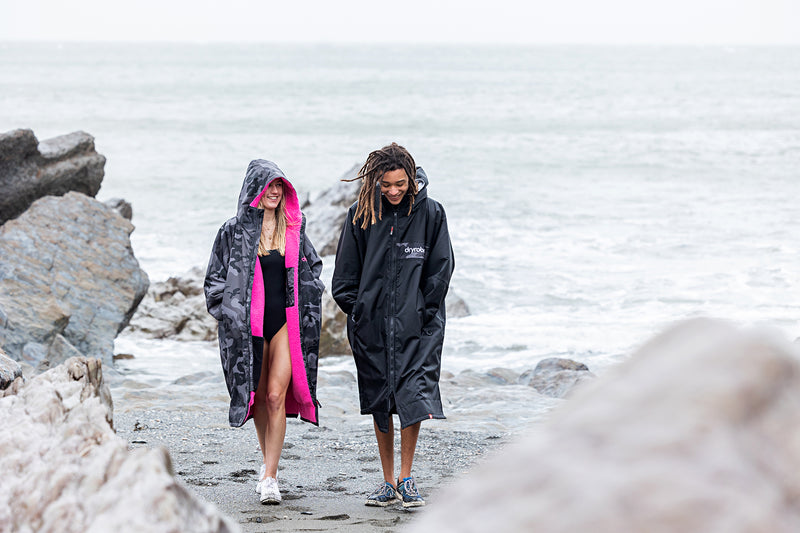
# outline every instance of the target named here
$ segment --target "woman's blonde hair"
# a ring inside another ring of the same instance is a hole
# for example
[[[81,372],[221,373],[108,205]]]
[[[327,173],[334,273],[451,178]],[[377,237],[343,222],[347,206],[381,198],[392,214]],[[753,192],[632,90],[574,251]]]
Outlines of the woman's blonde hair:
[[[269,255],[269,250],[278,250],[281,255],[285,255],[286,239],[286,232],[288,224],[285,206],[286,201],[285,190],[274,212],[276,222],[270,242],[267,243],[262,231],[259,241],[258,252],[259,256]],[[257,207],[264,209],[263,203],[265,203],[266,191],[262,196]]]

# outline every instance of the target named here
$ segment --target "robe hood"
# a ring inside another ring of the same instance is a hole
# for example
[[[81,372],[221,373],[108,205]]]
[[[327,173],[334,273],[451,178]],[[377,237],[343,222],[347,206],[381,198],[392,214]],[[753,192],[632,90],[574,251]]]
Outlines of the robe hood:
[[[285,207],[289,225],[295,225],[300,223],[301,217],[298,197],[295,189],[278,166],[274,162],[263,159],[257,159],[250,162],[241,189],[237,206],[237,218],[241,218],[247,213],[248,209],[257,208],[261,198],[266,192],[270,184],[276,179],[281,179],[284,184]]]

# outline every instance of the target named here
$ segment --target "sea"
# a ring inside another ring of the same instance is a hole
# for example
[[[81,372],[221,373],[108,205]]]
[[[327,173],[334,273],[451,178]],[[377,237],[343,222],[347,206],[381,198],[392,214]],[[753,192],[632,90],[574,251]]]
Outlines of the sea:
[[[451,289],[469,305],[470,316],[448,319],[442,368],[454,372],[502,367],[522,372],[546,357],[571,357],[599,373],[625,360],[648,339],[678,321],[700,316],[721,318],[745,327],[765,327],[791,341],[800,336],[800,47],[390,45],[141,43],[5,43],[0,43],[0,131],[31,127],[40,140],[82,129],[95,137],[96,149],[108,159],[98,199],[123,198],[133,205],[132,249],[153,282],[206,263],[217,228],[233,214],[247,163],[254,158],[273,159],[302,194],[324,190],[373,150],[394,141],[406,146],[431,179],[429,194],[445,206],[456,262]],[[135,354],[141,366],[132,368],[164,382],[191,369],[219,367],[214,343],[184,343],[133,338],[122,334],[116,350]],[[326,285],[335,259],[324,257]],[[321,365],[347,365],[346,358],[333,358]]]

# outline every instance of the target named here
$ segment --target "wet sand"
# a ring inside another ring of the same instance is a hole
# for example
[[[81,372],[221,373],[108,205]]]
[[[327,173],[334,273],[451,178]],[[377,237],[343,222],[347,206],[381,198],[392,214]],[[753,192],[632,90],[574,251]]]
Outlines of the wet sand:
[[[184,377],[169,386],[155,388],[129,379],[112,384],[115,430],[132,448],[162,446],[168,448],[176,477],[206,501],[212,502],[246,532],[311,530],[316,531],[395,531],[403,529],[427,508],[405,510],[398,504],[382,508],[364,506],[365,497],[383,481],[371,419],[358,413],[355,378],[347,371],[319,372],[320,408],[320,427],[289,418],[278,477],[283,497],[281,505],[262,505],[254,489],[261,458],[252,421],[240,429],[227,426],[227,396],[220,374],[208,373]],[[543,416],[558,401],[542,396],[528,386],[498,384],[489,376],[464,374],[443,378],[441,386],[448,420],[423,421],[413,471],[419,488],[429,506],[436,505],[438,488],[458,481],[458,476]],[[396,466],[399,470],[399,434],[396,434]]]

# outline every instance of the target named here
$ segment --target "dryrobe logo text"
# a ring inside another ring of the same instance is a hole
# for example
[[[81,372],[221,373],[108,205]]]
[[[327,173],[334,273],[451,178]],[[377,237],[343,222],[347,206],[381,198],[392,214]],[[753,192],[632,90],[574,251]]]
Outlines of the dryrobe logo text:
[[[418,243],[397,243],[399,255],[401,259],[425,259],[426,250],[424,244]]]

